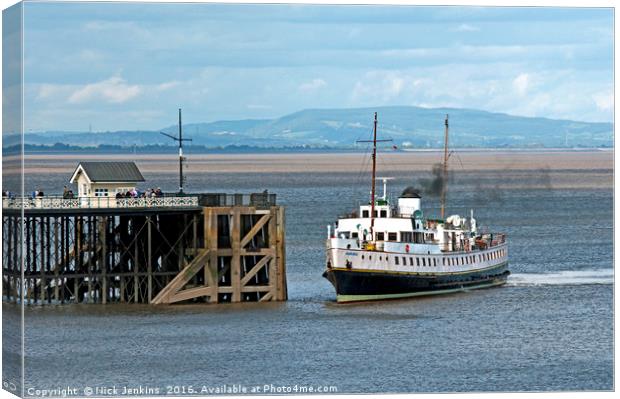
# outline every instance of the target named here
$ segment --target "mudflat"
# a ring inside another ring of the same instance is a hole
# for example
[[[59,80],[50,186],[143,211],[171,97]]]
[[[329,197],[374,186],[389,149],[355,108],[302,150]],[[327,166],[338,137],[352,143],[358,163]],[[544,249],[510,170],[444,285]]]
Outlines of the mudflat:
[[[228,173],[273,173],[286,172],[291,173],[314,172],[357,172],[370,161],[368,153],[271,153],[249,154],[188,154],[189,172]],[[588,170],[613,169],[613,150],[571,151],[507,151],[498,150],[476,151],[452,151],[450,158],[451,168],[455,170],[475,171],[502,170],[534,170],[539,169],[562,170]],[[178,169],[178,159],[175,154],[27,154],[25,159],[25,173],[71,173],[80,160],[128,160],[135,161],[142,171],[149,173],[176,173]],[[443,151],[395,151],[378,153],[378,162],[383,172],[398,171],[424,171],[442,161]],[[11,167],[11,160],[6,160],[5,167]]]

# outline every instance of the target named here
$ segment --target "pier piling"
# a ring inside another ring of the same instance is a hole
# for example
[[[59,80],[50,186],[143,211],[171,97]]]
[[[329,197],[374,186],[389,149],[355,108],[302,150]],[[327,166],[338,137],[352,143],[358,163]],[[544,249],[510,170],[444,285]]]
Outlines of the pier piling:
[[[201,194],[157,201],[124,201],[90,204],[73,200],[58,200],[45,202],[40,199],[3,199],[3,284],[5,301],[33,304],[96,303],[137,303],[166,304],[191,301],[208,303],[286,300],[285,243],[284,208],[275,204],[275,195],[263,193],[248,195]]]

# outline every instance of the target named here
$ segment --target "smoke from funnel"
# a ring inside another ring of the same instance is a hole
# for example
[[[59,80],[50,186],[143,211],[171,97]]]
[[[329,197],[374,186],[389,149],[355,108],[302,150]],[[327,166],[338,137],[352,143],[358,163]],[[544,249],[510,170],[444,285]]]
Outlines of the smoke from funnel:
[[[401,197],[410,196],[419,196],[419,190],[412,186],[408,186],[403,191],[402,190]]]
[[[420,184],[425,195],[434,196],[440,196],[446,183],[443,174],[443,167],[441,163],[437,163],[433,165],[432,172],[432,177],[429,179],[420,179]]]

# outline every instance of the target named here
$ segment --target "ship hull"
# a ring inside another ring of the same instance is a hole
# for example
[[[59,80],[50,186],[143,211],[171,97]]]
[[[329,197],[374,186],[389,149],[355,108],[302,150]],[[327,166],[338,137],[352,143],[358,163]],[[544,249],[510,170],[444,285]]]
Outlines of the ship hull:
[[[350,302],[394,299],[428,295],[445,294],[476,289],[488,288],[501,285],[505,283],[509,274],[508,263],[504,263],[492,267],[479,270],[473,270],[469,272],[424,274],[420,273],[400,273],[394,272],[348,269],[338,269],[334,268],[326,270],[323,276],[329,280],[335,287],[337,296],[337,302]]]

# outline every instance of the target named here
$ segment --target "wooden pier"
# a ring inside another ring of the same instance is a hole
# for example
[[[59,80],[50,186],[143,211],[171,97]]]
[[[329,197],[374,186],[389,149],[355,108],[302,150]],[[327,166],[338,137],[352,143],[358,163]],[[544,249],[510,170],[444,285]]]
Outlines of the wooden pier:
[[[92,303],[137,303],[166,304],[187,301],[212,303],[258,301],[282,301],[287,299],[285,260],[285,231],[284,208],[276,205],[275,194],[260,193],[247,195],[202,194],[160,198],[113,200],[103,201],[99,198],[61,199],[3,199],[3,300],[31,304]]]

